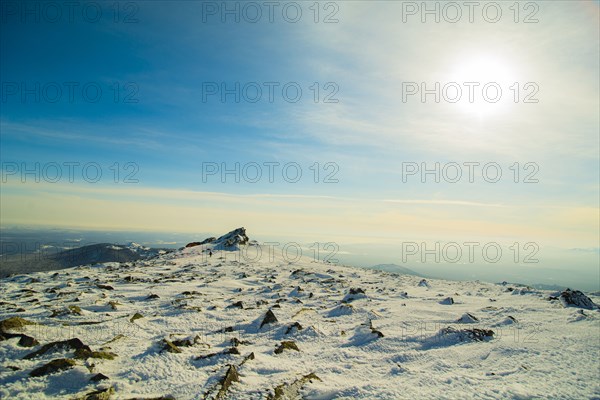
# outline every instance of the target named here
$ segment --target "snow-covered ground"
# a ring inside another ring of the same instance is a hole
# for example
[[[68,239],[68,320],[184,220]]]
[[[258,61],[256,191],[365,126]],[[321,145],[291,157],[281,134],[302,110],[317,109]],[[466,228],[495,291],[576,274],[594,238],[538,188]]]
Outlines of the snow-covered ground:
[[[17,334],[0,341],[0,399],[77,398],[98,390],[95,398],[158,398],[192,399],[213,398],[248,399],[271,398],[485,399],[508,398],[587,399],[600,397],[600,311],[564,306],[555,293],[511,285],[421,279],[417,277],[322,263],[306,258],[290,263],[277,248],[272,256],[266,248],[256,257],[258,245],[241,245],[229,251],[210,243],[164,254],[150,260],[79,267],[52,272],[15,276],[0,280],[1,302],[0,320],[18,316],[35,324],[3,329],[36,339],[40,344],[24,348],[27,341]],[[55,373],[30,376],[30,372],[56,359],[70,359]],[[75,338],[83,343],[65,344],[44,350],[43,345]],[[90,346],[87,353],[74,347]],[[211,258],[204,249],[215,248]],[[42,354],[24,357],[40,349]]]

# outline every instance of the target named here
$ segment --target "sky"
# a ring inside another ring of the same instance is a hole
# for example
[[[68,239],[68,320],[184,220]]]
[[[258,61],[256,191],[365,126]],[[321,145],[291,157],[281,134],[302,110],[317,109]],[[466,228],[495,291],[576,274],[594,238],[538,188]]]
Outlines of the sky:
[[[0,226],[31,225],[108,230],[223,233],[241,225],[261,239],[333,242],[354,262],[386,262],[476,276],[483,271],[553,279],[573,275],[600,286],[599,85],[599,2],[590,1],[482,2],[472,9],[463,2],[313,1],[284,2],[140,1],[106,2],[6,2],[0,10],[1,79],[0,146],[2,179]],[[457,244],[464,253],[472,241],[484,246],[496,242],[505,248],[501,262],[461,260],[448,266],[444,245]],[[437,246],[441,262],[423,251]],[[534,251],[539,263],[523,262]]]

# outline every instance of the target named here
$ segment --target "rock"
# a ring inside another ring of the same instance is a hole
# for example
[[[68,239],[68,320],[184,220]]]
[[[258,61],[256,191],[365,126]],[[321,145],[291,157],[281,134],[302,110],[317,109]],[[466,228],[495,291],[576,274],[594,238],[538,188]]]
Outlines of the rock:
[[[201,338],[197,335],[196,336],[192,338],[190,337],[182,339],[173,340],[172,342],[175,346],[182,347],[190,347],[196,344],[201,342]]]
[[[479,319],[473,315],[469,313],[464,313],[461,318],[460,318],[455,322],[462,323],[475,323],[479,321]]]
[[[294,341],[282,341],[280,345],[274,351],[275,354],[280,354],[285,350],[293,350],[300,351],[300,349],[299,349]]]
[[[585,309],[592,310],[599,308],[593,301],[582,292],[577,290],[567,289],[560,294],[559,298],[561,302],[564,307],[577,307]]]
[[[82,399],[85,400],[110,400],[111,397],[114,393],[114,388],[112,387],[107,387],[109,388],[102,389],[92,392],[86,394]]]
[[[38,377],[58,372],[69,369],[76,365],[76,361],[69,359],[55,359],[44,365],[31,371],[29,375],[33,377]]]
[[[383,333],[378,330],[377,330],[373,327],[372,320],[369,320],[369,327],[371,331],[371,333],[375,334],[378,338],[384,337]]]
[[[278,322],[278,320],[274,314],[271,310],[268,310],[266,313],[264,318],[260,325],[260,328],[267,324],[274,323]]]
[[[215,240],[216,246],[214,247],[219,247],[219,245],[226,249],[234,247],[238,245],[244,245],[248,243],[249,239],[246,233],[246,229],[242,227],[234,230],[222,236]]]
[[[186,244],[185,248],[193,247],[210,243],[214,242],[217,239],[214,237],[210,237],[200,242],[193,242]]]
[[[138,319],[144,318],[145,317],[141,314],[136,312],[130,319],[130,322],[133,322]]]
[[[155,294],[151,294],[145,299],[148,300],[155,299],[159,299],[160,297],[159,295]]]
[[[163,339],[164,347],[163,346],[163,351],[167,350],[165,351],[172,353],[182,353],[182,350],[173,343],[170,341],[166,339]]]
[[[201,360],[211,358],[216,356],[225,355],[229,355],[231,354],[238,355],[240,354],[239,350],[235,347],[232,347],[227,349],[220,352],[212,353],[207,354],[199,356],[194,359],[199,360]]]
[[[16,343],[20,346],[25,347],[31,347],[39,345],[39,342],[34,338],[30,336],[23,334],[22,334],[18,343]]]
[[[492,339],[495,333],[491,330],[479,329],[478,328],[472,329],[468,329],[458,330],[454,328],[450,327],[446,327],[441,330],[440,333],[443,336],[452,336],[456,337],[460,341],[486,341]]]
[[[233,347],[237,347],[240,345],[247,345],[251,343],[248,341],[239,340],[238,338],[234,337],[230,339],[230,342]]]
[[[346,296],[342,299],[342,303],[348,303],[355,300],[367,298],[367,297],[364,290],[360,288],[351,288]]]
[[[418,284],[419,287],[429,287],[429,284],[426,279],[422,279]]]
[[[98,373],[90,378],[90,381],[95,382],[101,381],[102,380],[106,380],[110,379],[109,377],[101,373]]]
[[[112,310],[117,310],[117,306],[123,305],[122,304],[116,301],[109,301],[109,303],[108,303]]]
[[[94,358],[112,360],[118,355],[110,352],[100,351],[93,351],[81,348],[82,349],[77,349],[74,353],[74,357],[77,359],[81,359]]]
[[[74,305],[69,305],[68,307],[69,311],[73,314],[79,315],[83,315],[82,309],[78,306]]]
[[[74,350],[83,349],[88,351],[92,350],[86,345],[78,338],[74,338],[67,340],[48,343],[38,350],[27,355],[22,358],[25,359],[32,359],[51,351],[65,350]]]
[[[114,290],[114,288],[112,286],[108,285],[101,284],[97,284],[96,286],[101,289],[106,290]]]
[[[35,324],[35,323],[27,320],[20,317],[13,317],[0,321],[0,332],[6,332],[9,330],[17,329],[21,329],[26,326]]]
[[[452,297],[447,297],[439,302],[439,304],[444,305],[450,305],[454,304],[454,301]]]
[[[244,365],[247,361],[252,360],[256,359],[255,358],[254,352],[252,352],[246,356],[240,364],[240,366]]]
[[[274,395],[267,398],[270,400],[276,400],[295,399],[301,397],[300,391],[304,385],[308,382],[312,382],[312,380],[322,381],[315,373],[311,373],[304,376],[290,384],[284,384],[277,386],[274,390]]]
[[[242,309],[244,308],[243,305],[242,301],[238,301],[228,306],[227,308],[237,308]]]
[[[231,385],[235,382],[239,382],[239,376],[236,367],[233,365],[229,365],[227,372],[223,378],[220,382],[221,387],[216,395],[215,399],[221,399],[225,397]]]
[[[286,335],[290,333],[295,329],[297,331],[302,330],[303,328],[301,324],[297,322],[294,322],[293,324],[288,327],[285,333]]]

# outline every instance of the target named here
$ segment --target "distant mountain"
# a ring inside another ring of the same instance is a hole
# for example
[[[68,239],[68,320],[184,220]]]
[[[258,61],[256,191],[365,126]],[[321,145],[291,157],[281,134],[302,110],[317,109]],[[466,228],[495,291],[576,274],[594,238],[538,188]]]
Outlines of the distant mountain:
[[[428,277],[428,276],[421,274],[400,265],[394,264],[379,264],[371,267],[372,269],[376,269],[400,274],[416,276],[421,277]]]
[[[107,243],[94,244],[66,250],[58,250],[51,253],[47,248],[46,251],[23,254],[4,254],[0,259],[0,277],[5,277],[14,274],[18,274],[62,269],[82,265],[110,262],[128,262],[155,257],[172,250],[145,247],[133,242],[123,245],[119,245]]]

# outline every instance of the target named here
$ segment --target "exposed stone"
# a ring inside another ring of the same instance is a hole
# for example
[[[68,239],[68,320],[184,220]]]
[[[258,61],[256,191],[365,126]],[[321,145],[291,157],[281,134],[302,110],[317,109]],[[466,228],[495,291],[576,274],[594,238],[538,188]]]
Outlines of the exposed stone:
[[[101,289],[106,290],[114,290],[114,287],[110,286],[111,285],[97,284],[96,286]]]
[[[74,338],[69,340],[53,342],[47,344],[43,346],[38,350],[27,355],[22,358],[25,359],[32,359],[51,351],[55,351],[63,349],[70,349],[74,350],[83,349],[88,351],[92,350],[86,345],[78,338]]]
[[[302,325],[300,323],[296,322],[293,323],[293,324],[288,327],[285,333],[286,335],[292,332],[294,329],[298,331],[303,329]]]
[[[170,341],[166,339],[163,339],[164,346],[163,349],[164,350],[171,353],[182,353],[182,350],[173,343]]]
[[[452,297],[447,297],[439,302],[439,304],[444,305],[450,305],[454,304],[454,301]]]
[[[216,395],[215,399],[221,399],[225,397],[231,385],[235,382],[239,382],[239,376],[236,367],[233,365],[229,365],[227,372],[223,378],[220,382],[221,387]]]
[[[294,341],[282,341],[280,345],[274,351],[275,354],[280,354],[285,350],[293,350],[300,351],[300,350]]]
[[[322,381],[315,373],[311,373],[296,380],[290,384],[284,384],[277,386],[274,390],[274,395],[268,397],[269,400],[276,400],[295,399],[301,397],[299,392],[306,383],[315,380]]]
[[[110,400],[111,397],[114,393],[114,388],[112,387],[107,387],[109,388],[102,389],[92,392],[86,394],[82,399],[85,400]]]
[[[133,322],[138,319],[144,318],[145,317],[141,314],[136,312],[130,319],[130,322]]]
[[[110,352],[100,351],[93,351],[81,348],[75,351],[74,356],[77,359],[81,359],[94,358],[112,360],[118,355]]]
[[[260,325],[260,328],[267,324],[274,323],[278,322],[278,320],[274,314],[271,310],[268,310],[266,313],[264,318]]]
[[[90,381],[95,382],[101,381],[102,380],[106,380],[110,379],[109,377],[101,373],[98,373],[90,378]]]
[[[559,298],[563,306],[566,307],[572,306],[586,309],[591,310],[597,309],[599,307],[594,302],[581,291],[577,290],[567,289],[560,294]]]
[[[238,301],[228,306],[227,308],[237,308],[242,309],[244,308],[243,305],[242,301]]]
[[[459,341],[484,341],[492,339],[495,333],[491,330],[481,329],[476,328],[474,329],[466,329],[458,330],[454,328],[450,327],[446,327],[441,330],[440,334],[444,336],[451,335],[456,336]]]
[[[34,338],[30,336],[23,334],[22,334],[18,343],[16,343],[20,346],[25,347],[31,347],[39,345],[39,342]]]
[[[20,317],[12,317],[7,319],[0,321],[0,332],[6,332],[9,330],[17,329],[21,329],[25,326],[30,325],[36,324],[35,323],[27,320]]]
[[[76,365],[76,361],[69,359],[55,359],[44,365],[31,371],[29,375],[33,377],[38,377],[58,372],[69,369]]]

